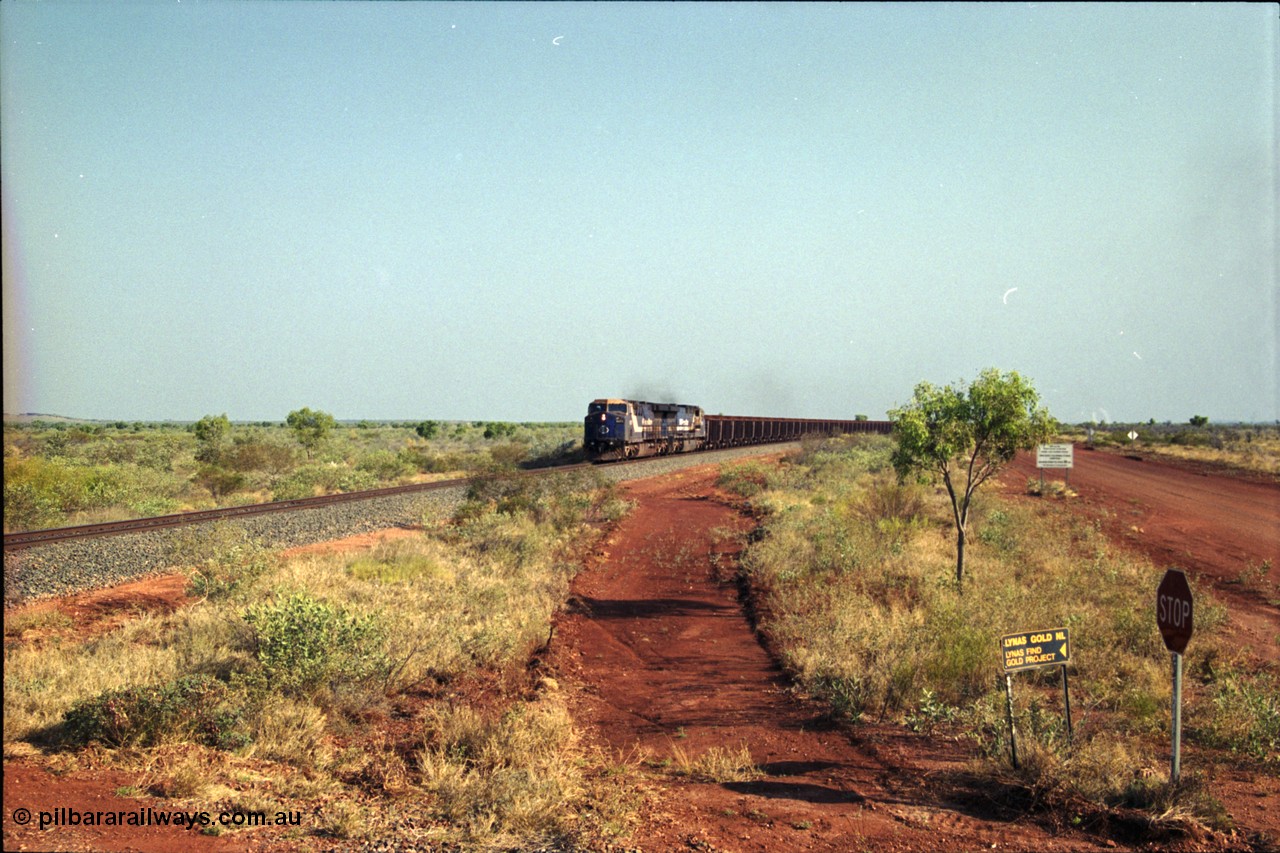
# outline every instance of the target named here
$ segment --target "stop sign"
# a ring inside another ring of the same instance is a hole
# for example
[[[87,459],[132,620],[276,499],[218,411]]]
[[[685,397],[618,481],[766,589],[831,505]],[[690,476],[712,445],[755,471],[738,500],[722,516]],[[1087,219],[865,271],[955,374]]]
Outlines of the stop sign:
[[[1193,631],[1193,615],[1192,594],[1185,575],[1181,570],[1169,568],[1158,586],[1156,608],[1157,624],[1166,646],[1172,653],[1183,654]]]

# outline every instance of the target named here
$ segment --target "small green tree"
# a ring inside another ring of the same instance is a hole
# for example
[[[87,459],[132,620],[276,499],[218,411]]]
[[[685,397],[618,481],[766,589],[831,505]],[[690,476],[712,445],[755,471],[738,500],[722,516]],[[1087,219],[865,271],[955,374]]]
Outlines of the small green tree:
[[[334,417],[328,413],[319,410],[315,411],[305,407],[287,414],[286,425],[293,430],[296,438],[304,447],[309,458],[331,430],[335,428],[337,423]]]
[[[192,428],[198,443],[198,447],[195,456],[197,460],[205,463],[214,464],[218,462],[225,443],[231,431],[231,424],[225,413],[218,416],[208,415],[201,418]]]
[[[1196,415],[1191,417],[1189,421],[1190,425],[1197,427],[1203,427],[1208,425],[1210,419],[1206,416],[1200,415]]]
[[[514,435],[517,428],[515,424],[504,422],[489,422],[484,425],[483,437],[487,439],[494,439]]]
[[[1029,449],[1049,438],[1057,424],[1041,404],[1033,386],[1016,372],[1003,373],[993,368],[982,371],[977,379],[966,388],[963,384],[941,388],[925,382],[916,386],[912,402],[889,412],[898,446],[891,460],[901,480],[913,474],[928,479],[941,476],[951,501],[957,534],[956,588],[962,589],[968,517],[974,492],[1021,450]]]
[[[429,440],[436,437],[439,433],[440,425],[439,421],[427,420],[418,424],[415,430],[416,434],[425,440]]]
[[[242,474],[233,471],[229,471],[215,465],[202,465],[193,477],[193,482],[208,489],[215,500],[225,497],[233,493],[244,486],[246,479]]]

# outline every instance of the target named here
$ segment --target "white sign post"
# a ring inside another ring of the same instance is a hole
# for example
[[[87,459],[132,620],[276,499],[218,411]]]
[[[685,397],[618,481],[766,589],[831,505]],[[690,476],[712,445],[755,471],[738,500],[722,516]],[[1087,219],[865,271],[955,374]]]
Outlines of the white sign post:
[[[1043,491],[1044,479],[1043,470],[1047,468],[1054,469],[1065,469],[1064,483],[1069,485],[1069,472],[1073,465],[1073,453],[1074,445],[1070,443],[1061,443],[1059,444],[1042,444],[1037,446],[1036,465],[1041,472],[1041,487]]]

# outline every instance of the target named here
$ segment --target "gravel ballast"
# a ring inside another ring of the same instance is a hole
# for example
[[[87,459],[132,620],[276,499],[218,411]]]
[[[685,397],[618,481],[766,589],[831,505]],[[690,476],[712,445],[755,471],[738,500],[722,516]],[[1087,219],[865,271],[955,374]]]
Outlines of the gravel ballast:
[[[171,568],[170,555],[179,536],[189,535],[190,527],[152,530],[78,541],[35,546],[4,555],[4,594],[6,607],[44,598],[92,590],[142,578]],[[212,524],[234,524],[245,528],[249,538],[270,549],[284,549],[352,536],[378,530],[420,524],[425,517],[450,514],[466,496],[466,485],[442,489],[331,505],[304,510],[269,513],[232,521],[208,522]],[[795,444],[778,444],[651,458],[623,465],[600,465],[594,470],[615,481],[661,476],[685,468],[794,449]]]

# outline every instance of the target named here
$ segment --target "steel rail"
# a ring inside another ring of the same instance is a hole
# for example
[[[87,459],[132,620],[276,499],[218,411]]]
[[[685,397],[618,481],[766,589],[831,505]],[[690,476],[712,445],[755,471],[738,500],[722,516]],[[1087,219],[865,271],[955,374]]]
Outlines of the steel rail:
[[[470,477],[295,499],[258,504],[253,504],[102,523],[8,533],[3,535],[3,549],[6,554],[31,547],[205,523],[213,521],[243,518],[278,512],[299,511],[333,505],[464,486],[487,475],[481,474]],[[561,472],[592,467],[588,462],[570,465],[514,471],[517,476],[532,476],[553,471]]]
[[[464,478],[354,492],[214,509],[104,523],[10,533],[4,533],[3,546],[6,553],[34,546],[196,524],[219,520],[256,516],[276,512],[294,511],[317,508],[340,503],[368,500],[417,492],[423,492],[461,486],[470,482],[470,478]]]
[[[471,477],[280,501],[125,520],[121,521],[8,533],[3,534],[3,549],[5,554],[32,547],[205,523],[213,521],[243,518],[278,512],[299,511],[333,505],[464,486],[488,475],[480,474]],[[534,476],[551,472],[562,472],[597,467],[591,463],[577,463],[568,465],[514,471],[517,476]],[[675,456],[691,456],[724,448],[707,448],[702,450],[668,455],[648,456],[612,462],[611,466],[627,466]],[[794,439],[751,442],[760,445],[790,442]]]

